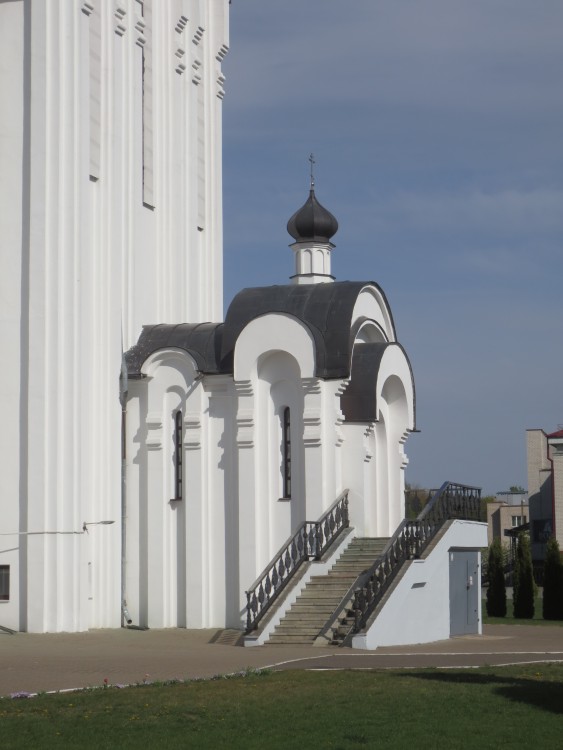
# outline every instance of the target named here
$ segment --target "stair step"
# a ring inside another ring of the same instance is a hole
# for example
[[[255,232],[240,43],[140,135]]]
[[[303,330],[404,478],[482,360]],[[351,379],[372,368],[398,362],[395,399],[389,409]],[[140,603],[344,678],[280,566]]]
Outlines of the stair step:
[[[294,611],[293,609],[282,618],[281,622],[300,622],[302,621],[311,622],[314,618],[321,619],[325,622],[332,613],[334,611],[332,607],[322,611],[316,609],[310,612]]]
[[[290,644],[295,645],[305,644],[312,645],[359,575],[369,568],[380,554],[389,539],[360,538],[353,540],[326,574],[312,576],[284,617],[274,630],[268,641],[272,645]],[[336,622],[332,631],[327,634],[328,642],[338,644],[344,638],[353,622],[352,618],[343,613],[343,619]]]
[[[329,579],[328,577],[320,581],[312,582],[307,585],[313,592],[321,588],[323,589],[332,590],[338,589],[345,588],[355,579],[355,577],[350,580],[343,581],[340,579]]]
[[[325,619],[321,619],[314,622],[307,623],[301,626],[295,623],[289,623],[285,626],[279,626],[274,629],[274,634],[281,635],[304,635],[314,637],[325,627]]]
[[[268,641],[268,645],[313,645],[316,636],[311,638],[295,637],[285,636],[281,636],[277,637],[273,635]]]
[[[312,612],[316,612],[329,614],[333,611],[333,607],[329,603],[313,601],[309,601],[307,602],[297,602],[291,607],[290,612],[299,612],[303,613]]]

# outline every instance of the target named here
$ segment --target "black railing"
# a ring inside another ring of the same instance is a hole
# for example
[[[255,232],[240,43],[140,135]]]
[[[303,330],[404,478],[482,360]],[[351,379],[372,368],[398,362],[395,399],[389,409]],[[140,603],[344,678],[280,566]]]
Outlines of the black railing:
[[[445,482],[439,490],[433,491],[432,497],[416,519],[412,521],[404,520],[389,541],[382,554],[360,578],[353,599],[353,623],[348,632],[360,632],[390,586],[403,564],[407,560],[419,558],[445,522],[450,519],[471,520],[480,520],[480,488]]]
[[[246,593],[247,601],[247,609],[246,632],[248,633],[257,628],[259,622],[304,561],[310,559],[320,559],[323,554],[345,528],[349,527],[348,500],[348,490],[345,490],[317,522],[304,522],[292,537],[290,537]]]

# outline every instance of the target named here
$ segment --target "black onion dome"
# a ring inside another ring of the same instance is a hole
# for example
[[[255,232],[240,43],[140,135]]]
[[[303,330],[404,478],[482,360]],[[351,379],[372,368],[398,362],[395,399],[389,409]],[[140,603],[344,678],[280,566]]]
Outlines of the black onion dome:
[[[338,223],[335,217],[317,201],[314,191],[312,188],[305,204],[289,219],[287,226],[288,232],[297,242],[311,240],[328,242],[338,229]]]

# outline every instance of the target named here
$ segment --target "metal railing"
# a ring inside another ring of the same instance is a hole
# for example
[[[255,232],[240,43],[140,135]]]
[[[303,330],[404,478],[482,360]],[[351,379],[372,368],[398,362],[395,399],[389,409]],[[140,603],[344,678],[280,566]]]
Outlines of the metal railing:
[[[305,521],[285,543],[246,593],[247,603],[246,632],[248,633],[257,628],[259,622],[304,561],[310,559],[319,559],[345,528],[349,527],[348,500],[348,490],[345,490],[317,522]]]
[[[344,639],[351,632],[360,632],[390,586],[405,561],[419,558],[446,521],[451,519],[470,520],[480,520],[480,488],[445,482],[440,489],[435,491],[425,507],[414,521],[404,520],[389,541],[381,555],[367,571],[360,577],[353,599],[353,624],[344,635]]]

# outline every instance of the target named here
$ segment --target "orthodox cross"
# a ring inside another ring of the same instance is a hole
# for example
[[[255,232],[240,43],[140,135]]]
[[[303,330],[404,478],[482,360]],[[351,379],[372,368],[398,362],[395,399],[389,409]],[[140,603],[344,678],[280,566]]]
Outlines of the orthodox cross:
[[[310,183],[311,189],[314,189],[315,184],[314,175],[314,164],[316,163],[313,152],[311,153],[309,157],[310,167]]]

